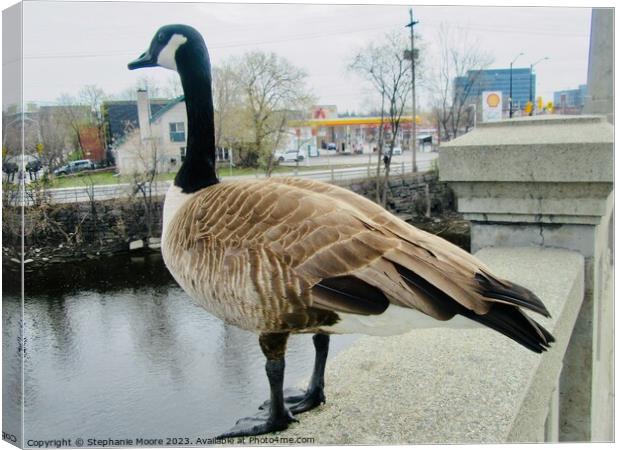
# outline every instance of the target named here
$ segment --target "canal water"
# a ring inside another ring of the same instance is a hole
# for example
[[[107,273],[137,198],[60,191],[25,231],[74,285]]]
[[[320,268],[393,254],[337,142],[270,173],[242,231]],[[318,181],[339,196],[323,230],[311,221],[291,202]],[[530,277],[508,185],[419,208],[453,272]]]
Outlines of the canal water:
[[[24,305],[24,341],[19,340],[15,331],[21,305],[19,290],[5,279],[3,309],[4,330],[3,351],[9,356],[4,365],[4,407],[19,415],[18,345],[22,344],[25,351],[24,378],[24,430],[26,439],[118,439],[184,437],[212,437],[232,427],[237,419],[253,414],[270,393],[264,370],[264,358],[259,348],[256,335],[226,325],[190,301],[169,275],[159,255],[144,257],[119,256],[73,264],[58,265],[48,270],[25,274],[26,292]],[[314,356],[311,335],[292,336],[289,342],[285,386],[298,385],[311,374]],[[331,356],[353,343],[355,336],[336,336],[332,338]]]

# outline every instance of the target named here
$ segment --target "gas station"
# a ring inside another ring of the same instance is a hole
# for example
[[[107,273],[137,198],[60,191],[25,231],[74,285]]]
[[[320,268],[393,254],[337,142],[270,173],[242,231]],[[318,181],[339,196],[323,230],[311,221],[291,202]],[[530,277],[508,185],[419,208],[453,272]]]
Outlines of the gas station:
[[[315,118],[307,120],[290,122],[292,140],[290,146],[301,150],[307,156],[318,156],[327,152],[331,154],[372,154],[378,150],[379,131],[382,123],[384,128],[384,142],[388,142],[391,138],[391,126],[389,117],[335,117],[333,118]],[[418,151],[432,151],[433,145],[437,143],[436,128],[424,127],[421,118],[416,116],[416,133],[418,141]],[[411,149],[412,116],[403,116],[400,120],[399,130],[395,142],[395,147],[401,147],[404,152]]]

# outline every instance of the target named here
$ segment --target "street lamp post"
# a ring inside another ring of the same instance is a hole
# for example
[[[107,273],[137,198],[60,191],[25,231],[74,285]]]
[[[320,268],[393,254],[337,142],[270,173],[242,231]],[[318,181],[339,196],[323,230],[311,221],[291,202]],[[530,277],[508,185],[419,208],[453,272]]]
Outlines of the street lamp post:
[[[524,54],[525,53],[521,52],[511,61],[510,66],[509,79],[510,77],[509,92],[509,118],[513,118],[513,101],[512,94],[512,70],[514,62],[519,58],[517,57],[524,55]]]
[[[533,75],[533,70],[534,66],[541,62],[545,60],[549,60],[549,57],[545,57],[540,59],[534,63],[530,65],[530,75],[529,96],[529,100],[532,105],[533,105]],[[533,106],[532,106],[531,110],[530,108],[529,116],[533,116]]]
[[[416,103],[415,80],[415,62],[414,39],[414,31],[413,27],[420,21],[414,21],[412,8],[409,11],[410,18],[410,22],[405,26],[410,28],[411,54],[412,92],[412,129],[411,134],[412,142],[411,146],[412,150],[412,171],[417,172],[416,156],[417,150],[416,125]]]

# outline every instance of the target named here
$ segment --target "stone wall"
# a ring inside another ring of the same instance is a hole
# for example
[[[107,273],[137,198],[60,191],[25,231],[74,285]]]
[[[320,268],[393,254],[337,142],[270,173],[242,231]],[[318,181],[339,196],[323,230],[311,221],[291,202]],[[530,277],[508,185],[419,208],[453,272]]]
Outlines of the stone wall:
[[[391,177],[388,183],[387,209],[398,215],[412,217],[425,215],[429,201],[431,216],[455,210],[454,193],[447,183],[439,181],[437,171],[430,171],[425,173],[407,174],[403,176],[399,175]],[[376,182],[373,178],[348,182],[345,187],[371,200],[376,201]]]
[[[130,242],[160,236],[163,198],[153,198],[148,209],[145,201],[137,198],[63,204],[44,204],[34,207],[24,208],[24,221],[23,226],[25,257],[26,264],[36,263],[60,262],[128,251]],[[3,257],[18,266],[21,243],[22,224],[20,208],[5,208],[3,210]]]

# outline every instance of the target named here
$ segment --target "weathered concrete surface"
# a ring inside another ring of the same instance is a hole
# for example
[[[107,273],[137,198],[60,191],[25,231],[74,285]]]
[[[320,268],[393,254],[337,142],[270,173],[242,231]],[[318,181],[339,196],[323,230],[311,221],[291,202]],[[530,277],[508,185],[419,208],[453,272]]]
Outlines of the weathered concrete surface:
[[[440,178],[445,181],[508,182],[608,182],[613,182],[613,166],[611,162],[610,147],[613,143],[613,128],[600,116],[536,116],[497,122],[481,123],[472,131],[450,142],[443,143],[439,151]]]
[[[536,318],[554,334],[557,340],[552,349],[543,356],[532,353],[492,330],[479,328],[462,330],[440,328],[414,331],[404,335],[384,338],[364,337],[353,347],[336,356],[328,367],[326,378],[327,403],[316,410],[300,415],[300,421],[278,435],[289,437],[314,437],[316,444],[383,444],[521,442],[544,441],[545,419],[561,367],[561,362],[583,295],[583,257],[574,252],[531,248],[512,249],[496,248],[482,250],[478,255],[498,274],[533,289],[549,308],[553,319]]]
[[[485,182],[481,183],[461,182],[451,182],[451,186],[459,198],[458,207],[460,211],[472,220],[481,220],[482,214],[493,214],[494,218],[506,217],[503,221],[515,221],[514,216],[518,215],[518,222],[575,223],[596,224],[605,213],[606,207],[606,199],[612,188],[610,180],[597,182],[548,182],[542,180],[535,184],[530,179],[523,182]]]
[[[477,222],[573,224],[597,225],[607,209],[607,200],[613,188],[613,129],[601,116],[541,116],[482,124],[475,130],[443,145],[440,150],[439,163],[441,179],[450,183],[458,199],[458,209],[466,219]]]
[[[613,127],[601,116],[541,116],[482,124],[474,131],[442,146],[439,159],[440,178],[450,183],[457,197],[457,209],[471,222],[471,251],[490,246],[537,246],[563,248],[580,252],[585,258],[585,297],[564,363],[564,369],[560,382],[560,440],[569,441],[611,440],[613,425],[613,320],[610,312],[613,308],[613,298],[605,292],[611,292],[611,236],[608,230],[613,210]]]
[[[593,317],[592,360],[593,369],[592,378],[591,432],[590,439],[595,442],[608,442],[614,440],[614,303],[613,292],[614,288],[613,265],[613,194],[608,200],[607,212],[601,220],[600,224],[594,227],[594,253],[592,258],[586,258],[586,268],[591,270],[592,281],[591,285],[594,311]]]
[[[584,113],[595,114],[607,114],[609,122],[614,123],[613,114],[614,101],[613,88],[614,72],[613,67],[614,45],[614,8],[592,8],[588,70],[588,92],[584,108]]]
[[[614,422],[608,418],[614,414],[614,382],[613,378],[614,344],[613,340],[614,328],[613,315],[613,251],[612,247],[613,213],[611,206],[608,213],[598,227],[596,249],[592,262],[593,268],[593,296],[601,298],[594,308],[593,327],[595,331],[593,338],[594,355],[593,360],[593,386],[608,386],[608,389],[593,389],[591,416],[591,441],[612,441],[614,437]],[[606,114],[609,122],[614,124],[614,92],[613,88],[614,72],[613,58],[614,52],[614,10],[610,8],[592,8],[588,71],[588,92],[584,109],[585,113]]]

